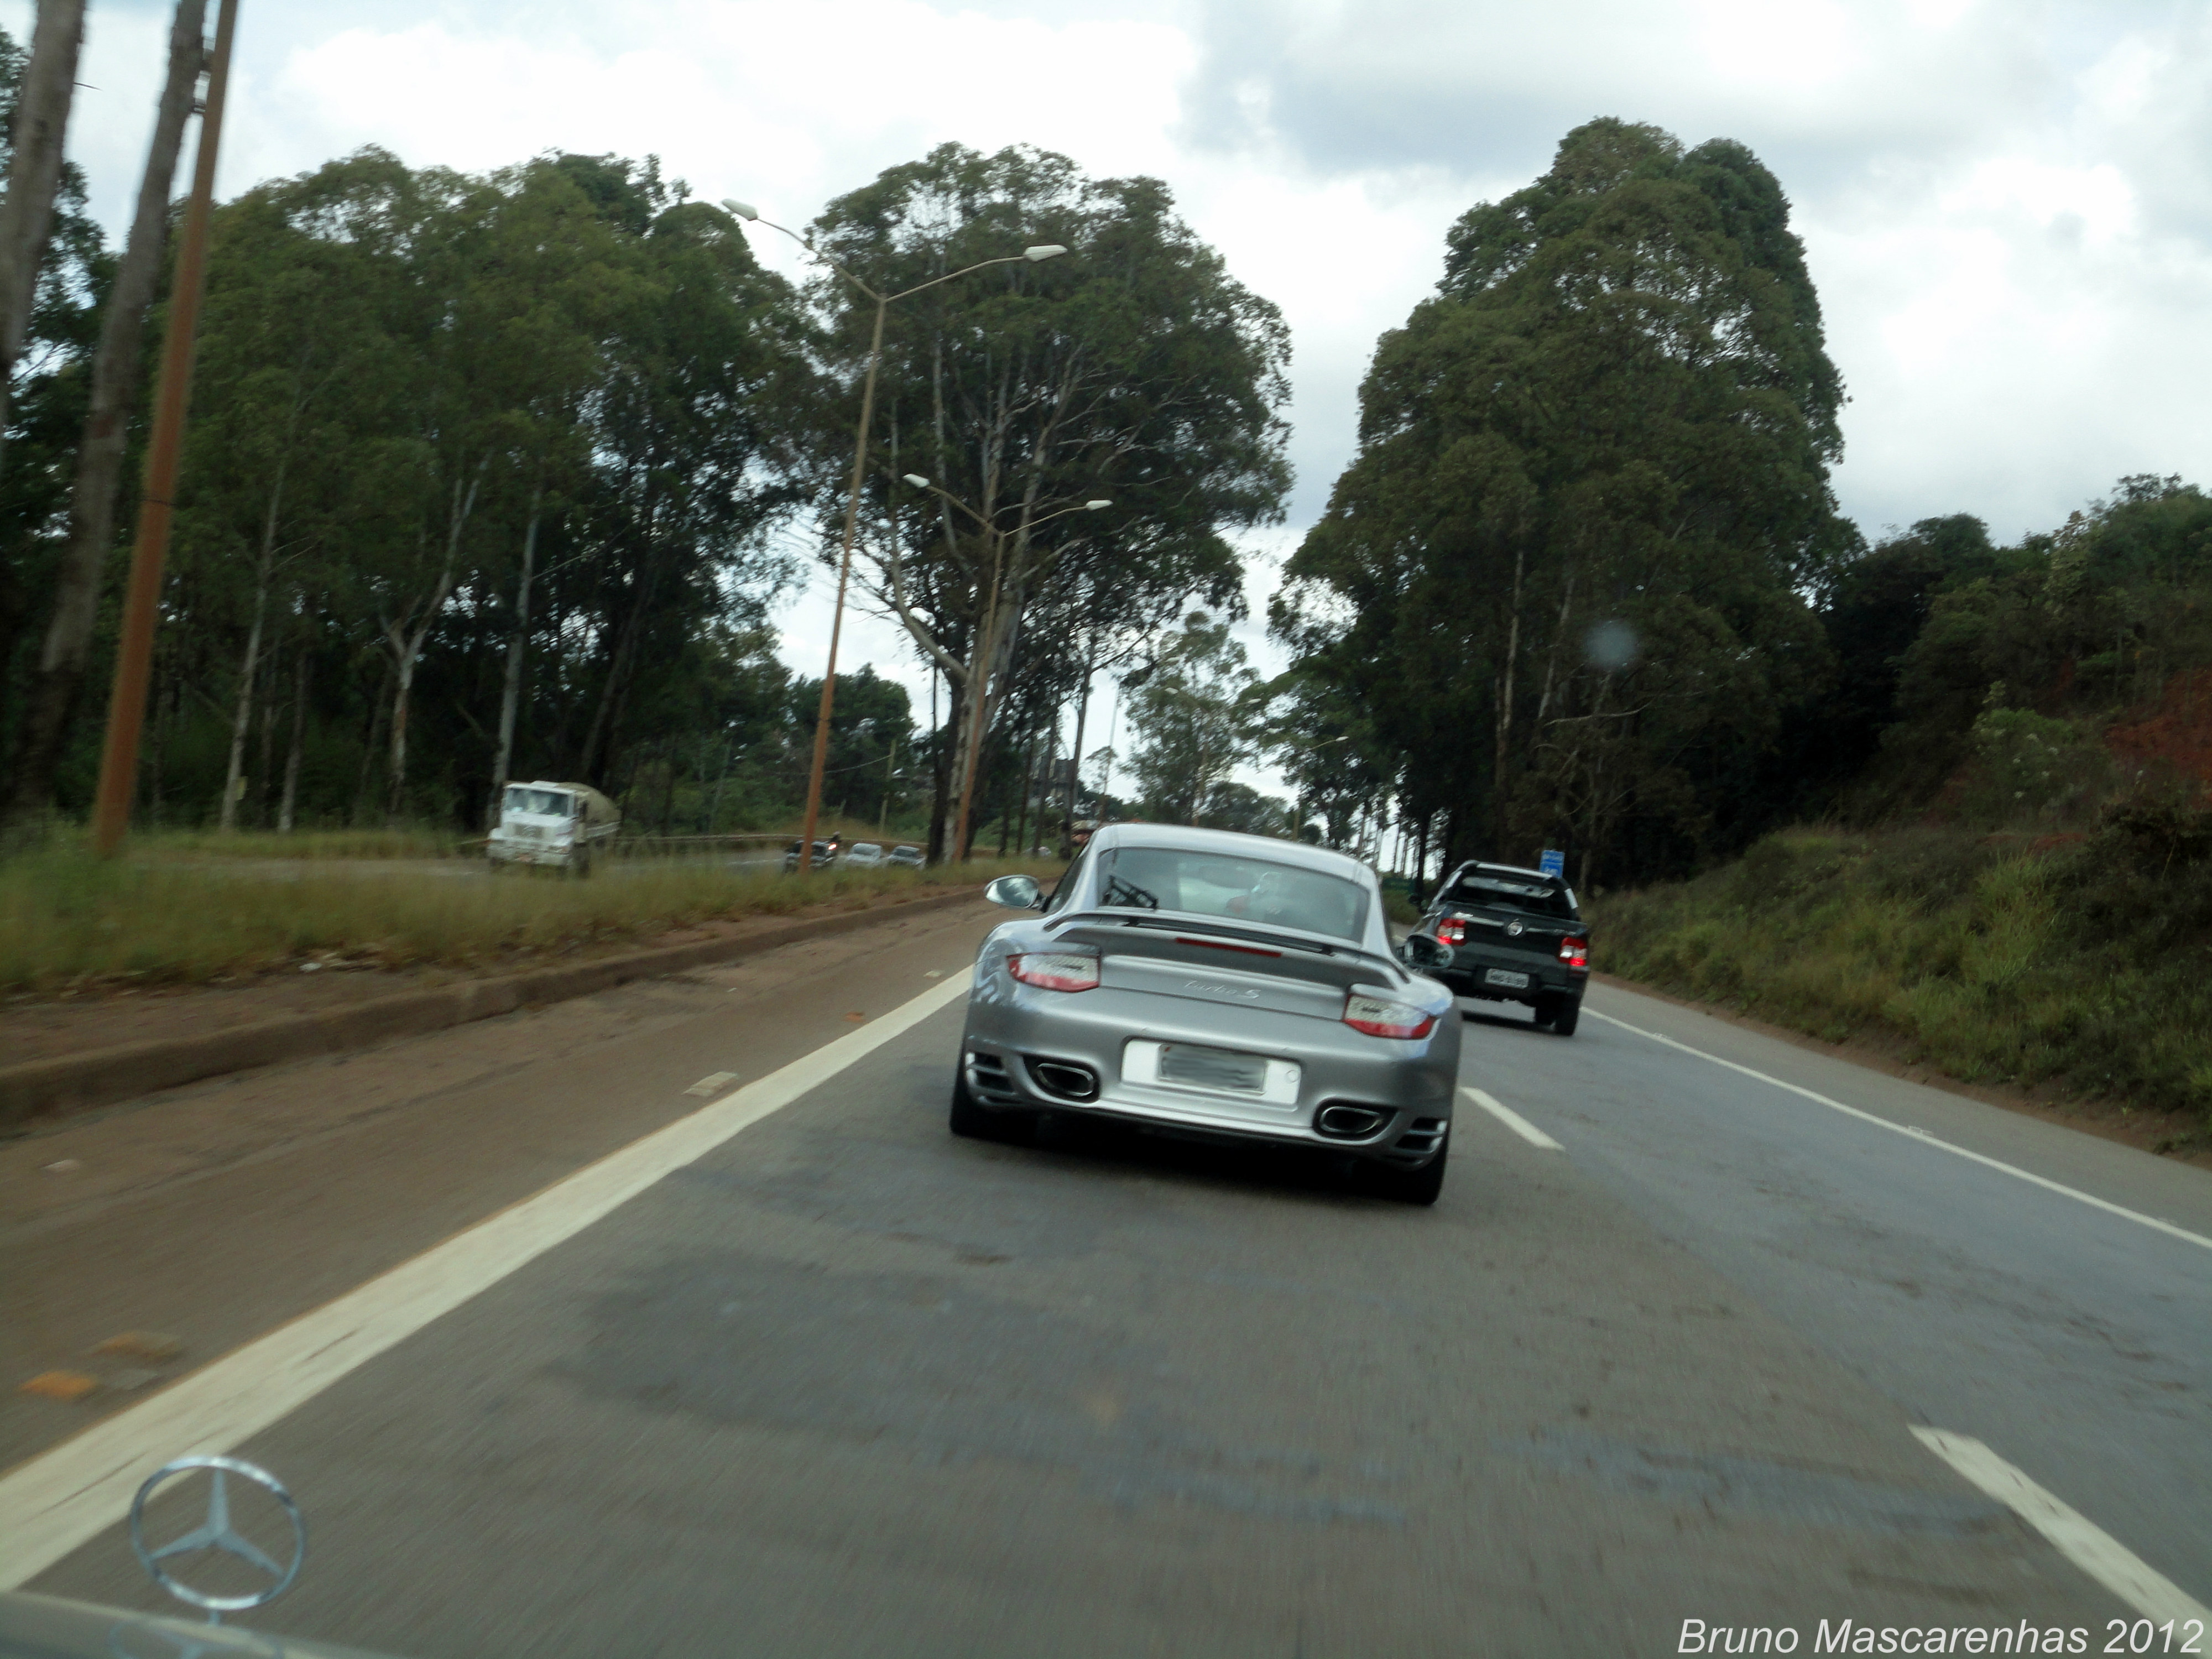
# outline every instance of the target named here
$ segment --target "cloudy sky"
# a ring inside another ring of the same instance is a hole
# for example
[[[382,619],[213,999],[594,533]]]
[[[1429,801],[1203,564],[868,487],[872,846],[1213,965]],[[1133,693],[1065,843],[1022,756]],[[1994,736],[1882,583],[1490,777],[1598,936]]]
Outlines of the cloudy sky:
[[[2212,479],[2212,0],[1587,0],[1579,6],[1485,5],[1462,0],[592,0],[244,1],[222,194],[376,143],[410,162],[485,169],[554,149],[657,155],[704,196],[739,195],[787,224],[809,219],[828,198],[948,138],[985,149],[1023,141],[1063,151],[1094,173],[1156,174],[1244,283],[1281,306],[1293,331],[1295,494],[1286,526],[1252,540],[1250,599],[1260,614],[1281,556],[1317,514],[1353,443],[1356,387],[1374,343],[1436,281],[1446,227],[1470,204],[1526,184],[1570,126],[1599,114],[1657,123],[1691,143],[1723,135],[1751,145],[1790,191],[1850,397],[1839,497],[1869,535],[1941,512],[1979,514],[2001,538],[2051,525],[2130,471]],[[167,3],[94,0],[70,143],[104,222],[119,229],[139,170],[162,57]],[[793,666],[818,674],[829,607],[819,592],[796,596],[779,613]],[[844,655],[927,687],[892,629],[862,618]],[[27,39],[30,4],[0,0],[0,22]],[[1255,626],[1248,641],[1264,666],[1278,660]],[[759,253],[783,264],[787,251],[763,232]]]

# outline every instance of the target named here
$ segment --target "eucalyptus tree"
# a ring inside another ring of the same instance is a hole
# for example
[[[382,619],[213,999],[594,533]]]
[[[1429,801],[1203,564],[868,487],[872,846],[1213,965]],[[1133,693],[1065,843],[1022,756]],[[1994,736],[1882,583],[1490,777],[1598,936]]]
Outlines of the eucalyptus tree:
[[[0,446],[4,444],[16,364],[30,337],[42,267],[49,261],[49,239],[55,225],[57,199],[66,189],[69,173],[64,156],[64,138],[72,103],[83,32],[84,0],[41,0],[36,9],[31,50],[19,66],[10,51],[7,189],[0,199]]]
[[[611,780],[632,711],[702,615],[751,615],[782,578],[785,562],[766,542],[767,532],[806,497],[793,434],[814,384],[794,296],[787,283],[758,266],[732,217],[719,208],[684,198],[648,168],[626,181],[640,223],[635,241],[637,283],[612,324],[607,371],[586,409],[593,460],[579,507],[579,533],[600,552],[575,578],[596,617],[598,672],[575,764],[580,776]]]
[[[161,718],[191,740],[152,751],[155,781],[183,756],[187,797],[238,823],[248,772],[261,778],[264,819],[309,811],[474,813],[510,763],[612,783],[640,731],[662,758],[734,753],[719,687],[759,678],[765,605],[782,565],[764,544],[766,529],[803,495],[786,434],[814,381],[794,294],[754,264],[730,221],[643,165],[609,157],[552,156],[483,176],[410,167],[373,149],[248,192],[216,214],[209,296],[159,659]],[[272,738],[289,703],[282,799],[274,799]],[[262,760],[249,764],[249,726],[258,719]]]
[[[1231,636],[1230,624],[1194,611],[1165,639],[1150,671],[1131,694],[1126,716],[1139,743],[1131,758],[1131,771],[1149,811],[1171,823],[1194,824],[1212,811],[1218,793],[1255,748],[1258,680],[1243,646]]]
[[[1834,508],[1827,471],[1840,453],[1841,380],[1826,354],[1817,300],[1779,184],[1747,149],[1723,140],[1689,149],[1656,129],[1606,118],[1574,130],[1542,178],[1501,203],[1478,204],[1453,228],[1440,291],[1382,341],[1361,392],[1361,447],[1291,565],[1273,621],[1310,673],[1332,678],[1367,713],[1382,742],[1443,784],[1416,811],[1454,809],[1459,836],[1502,842],[1566,836],[1589,857],[1632,842],[1644,857],[1679,856],[1742,814],[1747,788],[1784,714],[1821,684],[1826,649],[1804,596],[1852,544]]]
[[[54,768],[85,678],[96,625],[101,578],[112,542],[134,408],[143,376],[145,325],[155,298],[167,241],[168,208],[178,156],[204,55],[204,0],[178,0],[172,21],[167,71],[127,241],[102,309],[97,350],[93,361],[83,428],[76,447],[66,538],[55,572],[51,611],[39,658],[27,678],[7,815],[18,822],[40,817],[51,805]]]
[[[816,244],[884,292],[896,292],[1029,245],[1064,245],[1070,254],[1045,264],[1006,264],[933,289],[891,308],[884,341],[870,478],[872,533],[861,544],[857,579],[948,679],[962,715],[953,771],[969,771],[1010,690],[1030,621],[1087,586],[1105,629],[1121,619],[1171,615],[1194,597],[1225,609],[1237,602],[1237,562],[1228,533],[1279,518],[1289,477],[1279,410],[1286,396],[1287,334],[1278,311],[1231,278],[1219,257],[1176,217],[1168,190],[1150,178],[1091,179],[1066,157],[1023,146],[987,155],[949,143],[832,203],[812,227]],[[842,386],[816,425],[819,475],[851,444],[850,407],[875,310],[832,276],[813,289],[831,368]],[[1062,513],[1092,499],[1113,503],[1098,513]],[[908,473],[929,481],[926,493],[900,482]]]
[[[65,540],[74,460],[89,390],[86,370],[100,335],[100,302],[112,278],[113,263],[87,209],[82,172],[57,153],[48,211],[33,264],[22,267],[34,277],[22,316],[23,333],[9,368],[4,416],[5,470],[0,472],[0,739],[5,739],[10,768],[23,751],[20,729],[24,690],[21,648],[46,612]],[[16,115],[27,70],[27,53],[0,29],[0,166],[16,177],[15,134],[33,123]]]

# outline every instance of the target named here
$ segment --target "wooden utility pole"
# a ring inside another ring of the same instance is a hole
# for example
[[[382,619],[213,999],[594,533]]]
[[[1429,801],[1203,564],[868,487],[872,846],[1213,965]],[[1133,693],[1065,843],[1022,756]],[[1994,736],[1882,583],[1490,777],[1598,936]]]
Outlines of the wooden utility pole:
[[[173,17],[167,68],[133,217],[106,305],[90,378],[89,401],[78,447],[66,543],[55,572],[52,613],[38,659],[25,690],[22,734],[16,747],[8,817],[23,825],[42,821],[51,811],[54,773],[83,684],[97,627],[102,578],[114,537],[131,414],[141,384],[143,331],[161,270],[176,166],[205,56],[205,0],[178,0]]]
[[[112,698],[92,823],[94,851],[106,857],[116,852],[127,829],[135,793],[139,744],[146,706],[158,604],[172,523],[204,274],[216,167],[239,0],[221,0],[194,173],[180,242],[146,464],[144,488],[124,609]]]

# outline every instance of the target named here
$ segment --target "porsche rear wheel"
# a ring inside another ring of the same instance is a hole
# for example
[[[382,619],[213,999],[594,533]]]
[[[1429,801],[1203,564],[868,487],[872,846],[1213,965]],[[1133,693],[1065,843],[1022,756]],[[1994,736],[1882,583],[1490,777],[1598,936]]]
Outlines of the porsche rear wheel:
[[[1419,1206],[1433,1206],[1440,1195],[1445,1177],[1449,1146],[1449,1134],[1430,1163],[1415,1170],[1385,1169],[1376,1170],[1382,1195],[1406,1203]]]
[[[997,1127],[989,1111],[975,1101],[967,1085],[963,1066],[957,1066],[950,1111],[950,1129],[954,1135],[969,1138],[995,1138]]]

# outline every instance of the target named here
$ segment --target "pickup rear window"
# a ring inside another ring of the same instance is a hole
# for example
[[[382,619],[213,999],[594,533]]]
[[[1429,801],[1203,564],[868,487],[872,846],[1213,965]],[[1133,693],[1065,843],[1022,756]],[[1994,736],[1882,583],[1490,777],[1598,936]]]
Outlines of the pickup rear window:
[[[1442,896],[1445,902],[1510,909],[1528,914],[1565,920],[1577,920],[1577,914],[1566,889],[1533,879],[1521,880],[1504,875],[1471,873],[1455,881]]]

